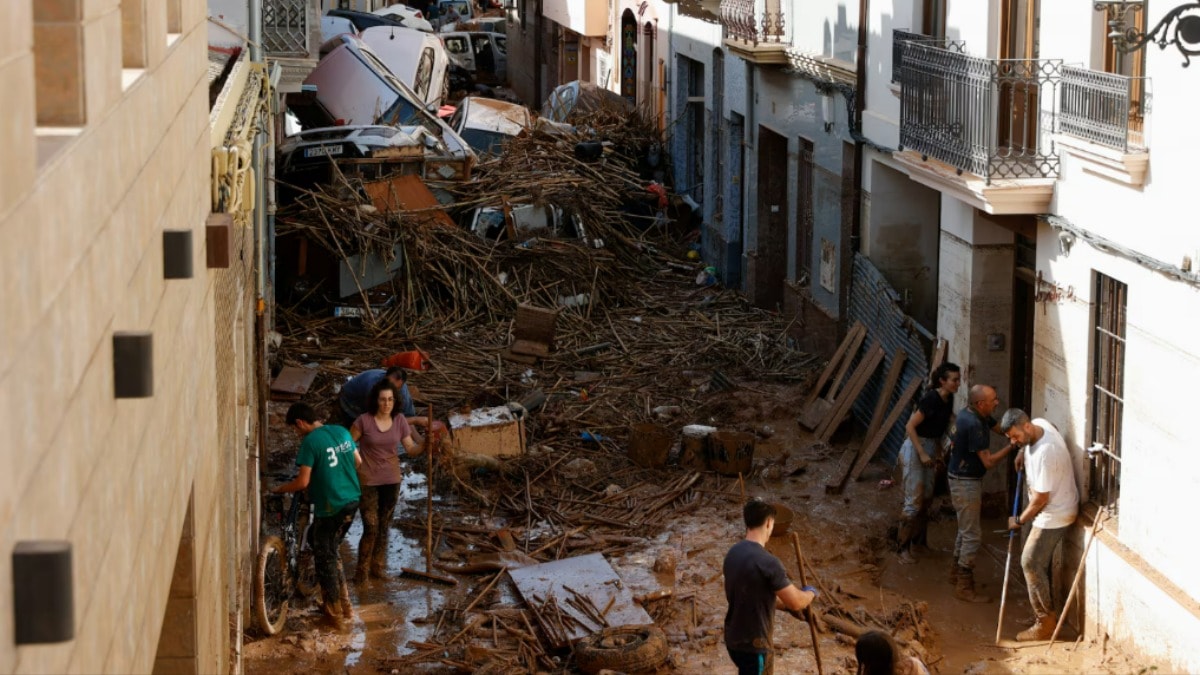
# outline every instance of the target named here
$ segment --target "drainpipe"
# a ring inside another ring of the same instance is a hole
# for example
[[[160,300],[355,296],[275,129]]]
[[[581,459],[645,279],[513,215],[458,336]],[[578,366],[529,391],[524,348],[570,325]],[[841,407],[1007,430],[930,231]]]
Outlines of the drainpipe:
[[[543,23],[542,0],[535,0],[534,58],[535,67],[534,72],[534,88],[535,105],[539,105],[546,99],[542,91],[542,70],[544,66],[544,59],[542,39]]]
[[[868,52],[869,22],[870,0],[859,0],[859,19],[856,63],[855,102],[851,124],[856,133],[854,158],[855,190],[855,198],[852,205],[851,231],[850,238],[852,252],[858,252],[861,246],[862,216],[862,200],[864,149],[862,130],[863,111],[865,107],[868,72],[867,56]]]
[[[256,200],[253,213],[256,290],[255,325],[255,365],[257,397],[257,442],[247,449],[248,455],[246,459],[250,540],[249,549],[257,557],[261,517],[260,480],[260,458],[266,450],[267,434],[267,356],[266,341],[267,333],[265,264],[268,242],[265,236],[266,224],[265,189],[268,185],[264,175],[265,163],[262,158],[272,149],[269,141],[262,132],[255,134],[252,158],[255,163],[254,175]],[[248,0],[250,58],[253,63],[264,63],[262,44],[262,0]],[[268,81],[268,98],[272,90]],[[245,611],[238,614],[244,617]]]

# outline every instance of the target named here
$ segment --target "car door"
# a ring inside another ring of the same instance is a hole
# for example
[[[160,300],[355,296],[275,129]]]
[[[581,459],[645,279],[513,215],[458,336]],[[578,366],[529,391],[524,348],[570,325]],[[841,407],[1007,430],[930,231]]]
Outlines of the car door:
[[[495,55],[496,73],[498,81],[502,84],[507,83],[507,39],[504,34],[496,33],[491,34],[492,39],[493,51]]]
[[[444,35],[442,39],[451,62],[473,73],[476,73],[476,61],[470,37],[467,33],[450,33]]]

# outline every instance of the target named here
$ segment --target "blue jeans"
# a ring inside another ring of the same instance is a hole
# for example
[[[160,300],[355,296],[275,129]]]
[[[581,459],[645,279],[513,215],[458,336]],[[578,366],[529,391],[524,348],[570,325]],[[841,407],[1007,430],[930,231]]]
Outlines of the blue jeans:
[[[1049,575],[1050,565],[1054,551],[1071,527],[1069,526],[1059,528],[1045,529],[1033,526],[1023,548],[1021,559],[1022,570],[1026,581],[1031,605],[1036,617],[1040,620],[1044,617],[1055,615]]]
[[[933,496],[934,482],[934,466],[925,467],[921,462],[919,454],[910,439],[906,439],[900,450],[899,461],[902,471],[902,484],[904,499],[903,516],[907,518],[915,517]],[[927,456],[931,458],[935,457],[937,443],[935,439],[920,438],[921,444]]]
[[[958,528],[955,542],[954,555],[960,567],[974,568],[976,556],[981,546],[982,534],[980,516],[982,497],[982,479],[961,479],[950,476],[949,483],[952,504],[956,512]]]

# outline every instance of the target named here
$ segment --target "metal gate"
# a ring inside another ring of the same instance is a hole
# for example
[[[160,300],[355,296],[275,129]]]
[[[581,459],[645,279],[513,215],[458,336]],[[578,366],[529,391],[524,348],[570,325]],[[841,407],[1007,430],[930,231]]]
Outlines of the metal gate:
[[[885,351],[884,360],[865,386],[852,408],[853,417],[865,427],[869,425],[883,380],[897,351],[903,349],[908,355],[899,383],[889,395],[889,411],[900,391],[914,378],[924,382],[928,377],[928,355],[935,337],[901,309],[900,296],[866,257],[856,252],[853,263],[849,316],[850,322],[860,321],[867,327],[867,337],[863,345],[881,344]],[[910,416],[902,414],[876,453],[890,462],[894,461],[905,438],[904,428]],[[914,404],[923,393],[923,386],[912,399]]]

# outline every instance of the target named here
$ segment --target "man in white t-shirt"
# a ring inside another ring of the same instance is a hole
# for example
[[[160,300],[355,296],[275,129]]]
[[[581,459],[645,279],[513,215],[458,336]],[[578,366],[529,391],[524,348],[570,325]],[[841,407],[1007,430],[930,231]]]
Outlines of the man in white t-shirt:
[[[1053,605],[1050,583],[1050,566],[1054,551],[1076,519],[1079,499],[1071,459],[1064,440],[1056,428],[1043,418],[1031,420],[1023,410],[1013,408],[1005,412],[1000,423],[1001,431],[1017,446],[1027,446],[1017,455],[1017,467],[1024,463],[1029,499],[1029,503],[1019,516],[1009,518],[1009,530],[1019,530],[1024,524],[1033,523],[1024,547],[1021,562],[1035,618],[1034,626],[1016,635],[1017,641],[1047,640],[1051,637],[1059,616]]]

